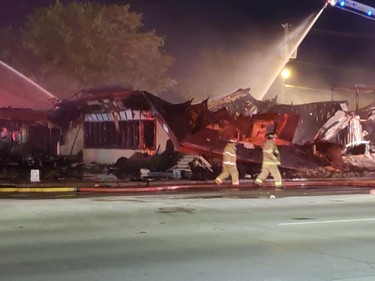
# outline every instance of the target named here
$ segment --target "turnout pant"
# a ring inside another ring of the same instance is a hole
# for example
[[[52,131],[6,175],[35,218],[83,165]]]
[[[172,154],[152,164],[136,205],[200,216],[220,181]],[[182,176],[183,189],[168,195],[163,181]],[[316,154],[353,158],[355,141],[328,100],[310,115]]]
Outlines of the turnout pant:
[[[267,165],[264,164],[263,163],[261,172],[256,179],[255,182],[256,183],[260,185],[267,179],[270,174],[274,178],[275,182],[275,187],[282,187],[282,180],[281,175],[279,170],[278,165],[266,164]]]
[[[223,183],[224,180],[230,176],[231,176],[232,184],[235,185],[239,185],[239,174],[236,165],[228,165],[224,164],[223,167],[221,174],[215,179],[215,181],[218,185],[219,184]]]

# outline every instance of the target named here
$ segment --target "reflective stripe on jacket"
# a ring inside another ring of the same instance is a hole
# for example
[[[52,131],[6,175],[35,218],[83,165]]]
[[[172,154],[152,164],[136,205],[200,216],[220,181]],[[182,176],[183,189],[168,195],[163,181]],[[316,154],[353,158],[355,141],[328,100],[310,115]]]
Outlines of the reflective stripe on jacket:
[[[271,140],[267,140],[264,145],[263,150],[263,164],[268,165],[280,165],[280,154],[278,149],[275,143]]]
[[[223,164],[226,165],[236,165],[236,144],[234,143],[229,143],[225,146],[223,154]]]

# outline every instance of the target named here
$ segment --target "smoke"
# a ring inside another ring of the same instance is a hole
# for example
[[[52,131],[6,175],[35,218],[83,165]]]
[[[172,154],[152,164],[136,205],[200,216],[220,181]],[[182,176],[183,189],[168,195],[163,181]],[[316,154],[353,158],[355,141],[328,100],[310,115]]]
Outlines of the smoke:
[[[171,102],[182,102],[191,97],[199,101],[207,98],[223,97],[241,88],[251,88],[251,94],[258,99],[267,99],[280,94],[284,85],[278,74],[286,62],[292,69],[292,76],[286,83],[294,86],[312,88],[308,92],[310,96],[318,95],[312,89],[327,89],[327,100],[331,99],[328,92],[335,86],[350,86],[353,80],[363,83],[374,80],[374,73],[362,73],[359,68],[373,64],[373,44],[359,42],[357,37],[341,44],[338,38],[340,34],[325,31],[318,34],[311,32],[311,28],[323,12],[326,1],[302,1],[298,9],[285,9],[285,1],[273,2],[273,10],[264,9],[263,5],[252,2],[244,9],[237,9],[233,14],[234,4],[202,6],[200,1],[179,1],[179,5],[167,6],[168,17],[164,14],[162,4],[149,0],[148,9],[143,9],[146,20],[151,19],[145,24],[158,23],[158,32],[165,35],[166,51],[175,57],[176,62],[170,73],[172,78],[177,80],[177,86],[162,95]],[[349,16],[327,8],[318,24],[318,28],[330,28],[335,22],[339,31],[345,25],[355,26],[345,19]],[[282,24],[289,23],[296,27],[292,30],[289,42],[286,45]],[[293,49],[298,46],[298,59],[288,61]],[[343,53],[358,63],[344,65]],[[363,50],[367,46],[368,52],[356,51],[359,49]],[[299,97],[302,101],[305,93],[301,93]],[[139,1],[134,1],[134,6],[138,5]],[[283,9],[277,9],[278,4]],[[331,36],[323,39],[322,36]],[[365,40],[373,40],[372,37]]]
[[[203,98],[224,96],[233,92],[240,88],[251,88],[251,95],[260,100],[264,99],[267,93],[270,89],[277,79],[280,72],[307,34],[323,10],[324,8],[318,14],[309,16],[296,28],[286,36],[280,24],[278,31],[269,28],[257,26],[257,29],[253,29],[251,34],[238,34],[229,40],[218,42],[217,37],[205,36],[206,42],[214,42],[217,44],[207,44],[205,49],[200,49],[199,55],[195,60],[190,58],[190,62],[184,64],[184,77],[179,77],[177,89],[186,96]],[[281,84],[278,90],[273,90],[276,93],[283,91],[283,85]]]
[[[207,44],[198,51],[195,57],[187,57],[183,58],[183,71],[179,72],[177,92],[182,92],[184,96],[202,99],[209,97],[217,97],[231,93],[235,91],[239,88],[246,88],[250,87],[252,93],[256,98],[260,97],[260,92],[261,86],[270,75],[272,67],[280,57],[280,48],[279,44],[283,37],[281,26],[279,32],[265,28],[260,28],[251,34],[240,34],[226,41],[222,41],[206,36],[206,40],[216,44]]]

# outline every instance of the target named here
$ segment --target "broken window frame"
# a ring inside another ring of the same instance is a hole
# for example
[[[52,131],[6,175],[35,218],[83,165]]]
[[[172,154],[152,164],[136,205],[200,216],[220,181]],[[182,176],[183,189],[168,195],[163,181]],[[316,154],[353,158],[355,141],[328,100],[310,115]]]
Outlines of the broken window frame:
[[[134,111],[129,114],[121,114],[121,116],[129,118],[130,119],[114,121],[108,114],[104,120],[100,114],[91,114],[90,116],[86,116],[83,127],[84,137],[84,147],[91,149],[126,149],[141,150],[146,149],[151,150],[155,150],[156,146],[156,120],[150,116],[147,112],[140,112],[136,115]],[[140,118],[133,119],[134,116],[140,116]],[[118,127],[116,124],[118,121]]]

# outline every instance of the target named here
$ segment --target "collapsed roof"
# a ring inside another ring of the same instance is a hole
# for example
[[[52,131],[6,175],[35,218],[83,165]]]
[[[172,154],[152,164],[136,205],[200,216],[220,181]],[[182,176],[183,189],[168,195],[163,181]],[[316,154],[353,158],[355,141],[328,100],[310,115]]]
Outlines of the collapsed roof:
[[[277,97],[264,101],[260,101],[251,96],[250,89],[241,89],[220,99],[205,100],[199,103],[192,104],[192,99],[182,103],[173,104],[144,91],[136,91],[119,87],[82,90],[70,100],[56,102],[57,98],[18,72],[0,61],[0,107],[2,107],[0,118],[4,120],[18,120],[41,121],[49,124],[53,122],[66,129],[72,120],[80,120],[83,114],[106,112],[112,114],[126,109],[150,111],[160,123],[178,150],[182,152],[193,152],[219,157],[226,140],[235,135],[242,140],[244,150],[239,159],[246,161],[260,162],[259,153],[245,147],[262,146],[266,131],[275,131],[278,135],[278,144],[285,146],[284,150],[296,149],[292,146],[309,144],[319,141],[337,142],[331,134],[335,135],[349,123],[341,122],[342,126],[335,126],[336,130],[322,130],[332,117],[337,116],[337,112],[346,111],[346,101],[332,101],[298,105],[285,105],[276,103]],[[288,162],[294,166],[298,161],[293,159]],[[40,111],[48,111],[50,114],[40,114]],[[347,114],[343,114],[343,118],[347,118]]]
[[[305,105],[297,106],[276,105],[275,100],[263,101],[258,101],[251,96],[248,89],[236,91],[235,95],[240,98],[231,99],[231,94],[228,103],[222,103],[222,108],[218,102],[213,107],[209,105],[209,99],[195,104],[190,100],[183,103],[173,104],[144,91],[137,91],[120,88],[105,89],[95,89],[84,91],[69,101],[63,101],[59,103],[54,115],[55,120],[64,127],[73,119],[88,113],[112,113],[124,110],[141,110],[150,111],[162,126],[178,151],[185,153],[192,153],[206,155],[212,157],[221,157],[222,150],[227,139],[233,136],[239,137],[242,141],[243,146],[239,160],[245,162],[261,162],[261,156],[259,149],[254,151],[254,145],[260,146],[264,143],[266,132],[272,130],[278,134],[278,144],[289,148],[282,149],[293,156],[289,149],[297,151],[295,156],[289,160],[284,161],[286,166],[291,167],[300,162],[297,158],[306,160],[306,154],[301,150],[293,148],[296,133],[299,129],[307,141],[313,142],[314,138],[321,126],[330,117],[328,112],[333,112],[340,107],[341,102],[337,102],[317,104],[313,106],[307,104],[307,108],[317,109],[322,116],[315,128],[311,126],[306,129],[306,118],[301,118],[298,113],[307,112]],[[244,112],[249,112],[248,108],[253,108],[253,114],[245,115]],[[305,166],[316,165],[313,160],[309,163],[305,163]],[[242,102],[241,98],[245,98],[246,102]],[[238,106],[244,104],[248,105],[245,107]],[[315,114],[311,119],[316,120]]]

